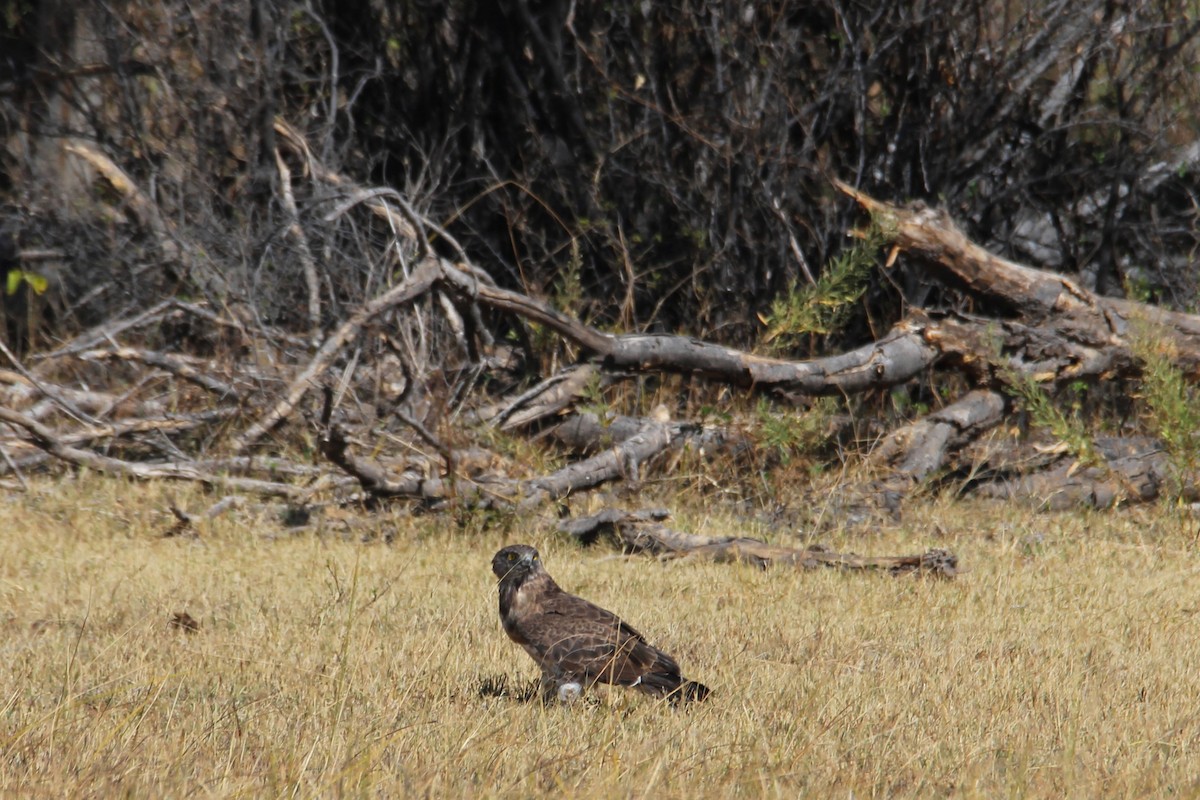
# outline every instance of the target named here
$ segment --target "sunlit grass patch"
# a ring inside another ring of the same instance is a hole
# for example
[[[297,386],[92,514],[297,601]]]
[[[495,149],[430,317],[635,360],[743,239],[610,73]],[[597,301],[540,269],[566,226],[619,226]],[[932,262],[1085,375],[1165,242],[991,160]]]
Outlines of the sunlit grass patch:
[[[1174,511],[1146,508],[1099,514],[1036,514],[1008,504],[928,502],[906,509],[903,521],[863,534],[836,532],[830,546],[866,553],[896,553],[942,545],[956,550],[967,572],[952,582],[620,557],[601,547],[583,550],[536,518],[523,527],[454,529],[444,518],[383,514],[396,533],[390,544],[333,534],[290,533],[275,516],[249,508],[211,521],[196,538],[166,538],[169,500],[200,508],[211,499],[189,488],[86,479],[35,483],[33,492],[0,500],[0,791],[64,796],[127,793],[137,796],[292,794],[660,796],[831,794],[929,796],[1196,794],[1199,790],[1200,600],[1193,520]],[[539,547],[550,573],[566,588],[615,611],[678,658],[687,673],[715,689],[711,699],[682,711],[629,691],[605,690],[570,708],[546,707],[519,696],[537,677],[533,664],[500,630],[489,560],[497,547],[520,539]],[[736,517],[681,508],[678,518],[710,535],[739,525]],[[195,621],[195,630],[174,622],[181,613]]]

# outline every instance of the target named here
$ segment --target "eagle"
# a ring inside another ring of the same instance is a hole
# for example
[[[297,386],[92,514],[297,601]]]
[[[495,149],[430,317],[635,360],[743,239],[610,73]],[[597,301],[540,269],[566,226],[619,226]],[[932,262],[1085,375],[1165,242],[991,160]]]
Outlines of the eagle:
[[[642,635],[614,614],[560,588],[545,569],[535,547],[519,544],[501,548],[492,559],[492,570],[499,579],[499,611],[503,627],[509,638],[526,650],[542,671],[540,690],[544,702],[576,700],[586,688],[601,683],[633,687],[645,693],[675,702],[704,700],[710,693],[708,686],[682,677],[679,665],[672,657],[648,643]]]

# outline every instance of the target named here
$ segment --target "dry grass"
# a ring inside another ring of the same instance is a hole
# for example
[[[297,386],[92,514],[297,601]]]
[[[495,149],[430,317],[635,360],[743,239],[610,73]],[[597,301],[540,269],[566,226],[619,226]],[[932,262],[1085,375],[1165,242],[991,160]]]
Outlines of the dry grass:
[[[0,497],[0,794],[174,796],[717,796],[1061,796],[1200,796],[1200,597],[1192,525],[1158,509],[1104,515],[1039,515],[1002,505],[913,507],[905,526],[848,542],[858,552],[904,552],[935,544],[955,548],[971,571],[954,584],[609,557],[601,550],[581,552],[546,529],[469,535],[443,530],[444,521],[389,520],[399,531],[395,543],[366,545],[310,534],[269,538],[277,524],[248,518],[217,520],[198,541],[166,538],[165,491],[197,509],[206,501],[181,489],[87,479],[38,484],[29,495]],[[480,679],[506,674],[514,682],[535,677],[531,662],[499,630],[488,557],[501,544],[523,538],[542,548],[547,565],[564,586],[619,611],[718,693],[708,702],[683,712],[624,691],[566,709],[479,695]],[[195,633],[170,621],[185,612],[200,625]],[[931,540],[934,520],[953,535]],[[710,518],[704,533],[729,526]]]

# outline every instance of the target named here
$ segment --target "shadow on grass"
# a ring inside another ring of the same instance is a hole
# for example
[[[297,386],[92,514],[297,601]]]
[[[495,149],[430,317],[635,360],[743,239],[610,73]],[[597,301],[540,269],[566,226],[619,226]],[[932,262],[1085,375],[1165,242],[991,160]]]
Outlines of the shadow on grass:
[[[525,682],[512,682],[506,674],[481,677],[478,681],[477,695],[482,698],[506,698],[524,703],[540,701],[539,686],[539,681],[535,679]]]

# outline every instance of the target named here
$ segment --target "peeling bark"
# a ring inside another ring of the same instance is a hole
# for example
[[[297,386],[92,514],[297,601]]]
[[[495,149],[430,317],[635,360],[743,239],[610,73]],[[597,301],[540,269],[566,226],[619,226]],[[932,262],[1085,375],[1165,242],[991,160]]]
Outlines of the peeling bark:
[[[871,455],[875,463],[892,465],[898,474],[913,480],[921,480],[945,465],[950,451],[974,440],[977,436],[1001,422],[1008,404],[1003,396],[993,391],[977,390],[968,393],[954,403],[915,422],[893,431]]]

